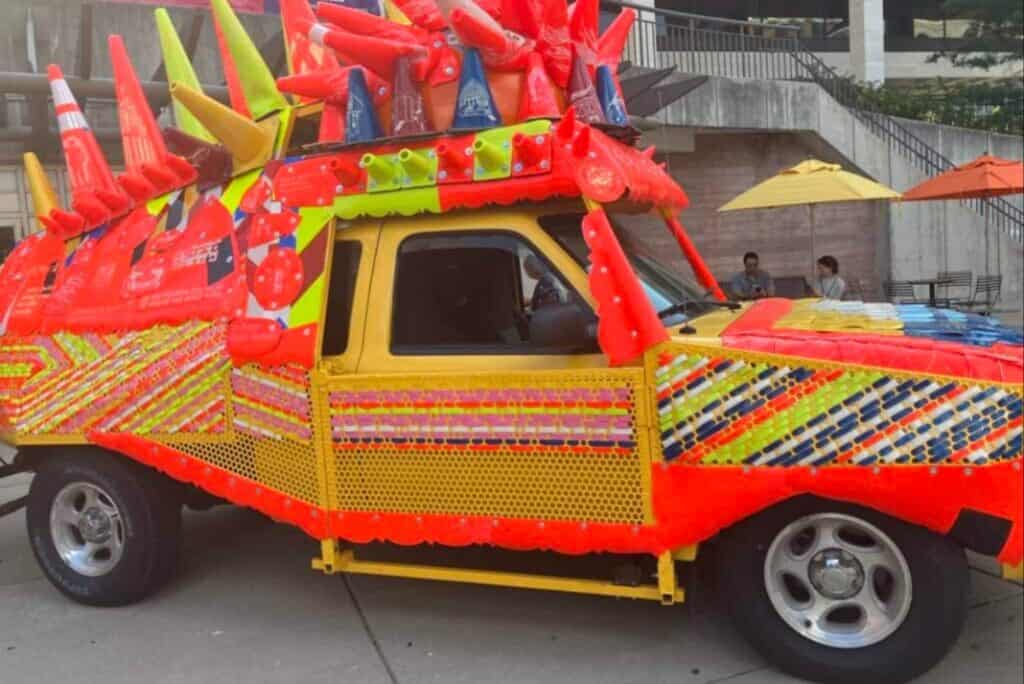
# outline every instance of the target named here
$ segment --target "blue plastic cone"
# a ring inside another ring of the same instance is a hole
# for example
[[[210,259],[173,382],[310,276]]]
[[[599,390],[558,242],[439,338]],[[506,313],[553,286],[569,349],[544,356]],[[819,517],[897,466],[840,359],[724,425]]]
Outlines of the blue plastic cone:
[[[619,126],[627,126],[629,122],[624,103],[615,82],[611,69],[608,65],[600,65],[596,71],[597,89],[598,97],[608,123]]]
[[[382,137],[381,126],[367,87],[365,76],[362,68],[353,68],[349,71],[348,94],[348,100],[346,118],[345,139],[346,143],[366,142]]]
[[[476,48],[466,48],[463,54],[463,60],[452,128],[459,129],[478,129],[502,126],[502,121],[489,86],[479,52]]]

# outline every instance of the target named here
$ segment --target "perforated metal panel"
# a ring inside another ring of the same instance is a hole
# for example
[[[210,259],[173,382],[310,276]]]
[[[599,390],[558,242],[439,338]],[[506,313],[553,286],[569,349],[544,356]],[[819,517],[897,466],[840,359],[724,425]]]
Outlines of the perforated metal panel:
[[[239,433],[234,441],[208,441],[200,442],[170,438],[160,442],[198,459],[301,501],[312,504],[319,504],[316,456],[310,444],[287,439],[256,438]]]
[[[333,380],[323,396],[331,422],[329,479],[334,497],[331,509],[389,512],[495,516],[641,524],[645,521],[645,464],[641,442],[646,439],[641,423],[640,370],[597,370],[484,376],[356,377]]]

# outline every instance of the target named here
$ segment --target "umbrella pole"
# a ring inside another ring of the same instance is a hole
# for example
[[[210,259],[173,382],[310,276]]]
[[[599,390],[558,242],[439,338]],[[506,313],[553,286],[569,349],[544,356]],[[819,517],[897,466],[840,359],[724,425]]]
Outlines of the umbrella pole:
[[[815,204],[809,204],[809,233],[810,237],[809,240],[811,259],[810,265],[812,274],[814,273],[815,265]]]

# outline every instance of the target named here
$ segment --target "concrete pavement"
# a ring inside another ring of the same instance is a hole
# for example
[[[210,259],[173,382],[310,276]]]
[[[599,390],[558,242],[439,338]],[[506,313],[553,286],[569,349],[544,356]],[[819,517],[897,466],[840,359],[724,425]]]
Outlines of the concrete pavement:
[[[72,681],[77,684],[278,683],[410,684],[424,682],[462,683],[713,684],[790,684],[796,681],[772,670],[739,638],[708,592],[697,592],[684,607],[665,608],[646,602],[370,577],[325,577],[308,570],[317,545],[300,532],[244,510],[222,507],[206,514],[187,514],[185,550],[179,577],[157,596],[134,607],[92,610],[69,602],[41,577],[26,541],[22,513],[0,519],[0,682],[7,684]],[[965,632],[951,656],[919,682],[923,684],[1020,684],[1024,670],[1024,597],[1020,588],[991,576],[984,567],[972,572],[971,612]],[[0,501],[26,490],[26,480],[0,482]],[[601,560],[556,559],[556,563],[600,565]],[[460,551],[467,562],[481,561],[480,552]]]

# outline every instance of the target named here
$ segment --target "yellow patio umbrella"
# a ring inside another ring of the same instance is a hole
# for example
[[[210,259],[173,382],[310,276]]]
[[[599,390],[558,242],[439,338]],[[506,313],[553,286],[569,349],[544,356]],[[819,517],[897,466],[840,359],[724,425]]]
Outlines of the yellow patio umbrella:
[[[821,203],[856,201],[887,200],[899,199],[901,194],[890,188],[862,176],[843,170],[840,165],[827,163],[816,159],[809,159],[793,167],[785,170],[744,192],[719,208],[718,212],[771,208],[798,205],[808,205],[810,213],[810,246],[813,261],[814,255],[814,205]]]

